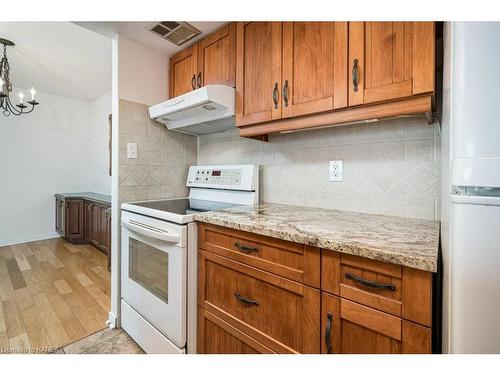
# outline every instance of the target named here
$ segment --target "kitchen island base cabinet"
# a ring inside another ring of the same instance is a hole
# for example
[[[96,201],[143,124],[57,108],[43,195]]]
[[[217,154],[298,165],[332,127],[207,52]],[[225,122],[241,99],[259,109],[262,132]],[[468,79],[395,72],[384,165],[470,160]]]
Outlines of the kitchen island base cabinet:
[[[72,198],[65,198],[56,194],[56,231],[63,237],[71,243],[78,244],[90,243],[110,257],[111,231],[111,214],[109,205],[86,199]],[[109,258],[108,260],[108,269],[109,267]]]

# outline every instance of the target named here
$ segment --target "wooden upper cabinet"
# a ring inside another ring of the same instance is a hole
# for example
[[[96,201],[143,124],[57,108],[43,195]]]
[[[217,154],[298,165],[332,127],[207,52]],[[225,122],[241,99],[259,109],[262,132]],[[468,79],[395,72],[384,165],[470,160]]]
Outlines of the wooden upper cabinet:
[[[434,51],[435,35],[433,22],[349,22],[349,69],[352,78],[349,87],[349,105],[351,106],[386,101],[408,97],[419,94],[434,92]]]
[[[236,49],[236,24],[235,22],[226,25],[205,38],[198,43],[198,52],[197,56],[198,60],[197,88],[211,84],[222,84],[235,87],[236,75],[236,59],[235,55]]]
[[[348,22],[283,22],[283,78],[281,94],[282,98],[282,117],[286,118],[347,107],[347,73],[348,51]]]
[[[197,46],[196,44],[184,50],[183,50],[175,55],[170,59],[169,84],[169,97],[172,98],[186,93],[192,90],[196,89],[197,59]]]
[[[237,96],[236,121],[238,126],[268,121],[281,118],[281,91],[282,83],[281,79],[282,57],[282,22],[238,22],[237,27],[236,81]]]

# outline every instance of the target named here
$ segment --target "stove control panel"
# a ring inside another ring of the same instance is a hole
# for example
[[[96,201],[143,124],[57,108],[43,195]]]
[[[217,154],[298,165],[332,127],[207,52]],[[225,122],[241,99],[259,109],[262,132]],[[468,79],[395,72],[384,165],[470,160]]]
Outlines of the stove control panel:
[[[213,188],[237,190],[254,190],[254,183],[256,167],[252,165],[233,165],[229,166],[196,166],[190,167],[187,183],[187,187],[196,187]]]

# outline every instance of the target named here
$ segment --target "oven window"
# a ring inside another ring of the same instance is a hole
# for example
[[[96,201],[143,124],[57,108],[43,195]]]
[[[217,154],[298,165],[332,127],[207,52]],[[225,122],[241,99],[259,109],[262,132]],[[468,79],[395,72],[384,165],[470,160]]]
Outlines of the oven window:
[[[162,300],[168,303],[168,254],[133,238],[129,238],[129,278],[133,280]]]

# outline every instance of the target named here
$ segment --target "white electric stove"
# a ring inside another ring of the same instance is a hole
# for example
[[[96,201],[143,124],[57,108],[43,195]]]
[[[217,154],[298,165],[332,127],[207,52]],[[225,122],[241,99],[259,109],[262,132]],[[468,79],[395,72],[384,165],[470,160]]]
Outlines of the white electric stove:
[[[235,206],[258,204],[258,165],[222,165],[220,166],[190,166],[186,186],[190,188],[189,197],[122,204],[121,287],[122,298],[121,307],[121,324],[130,336],[148,353],[196,353],[196,288],[197,266],[197,231],[193,216],[197,213],[218,210]]]

